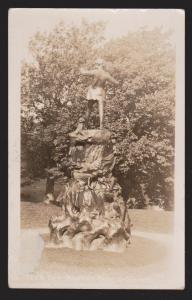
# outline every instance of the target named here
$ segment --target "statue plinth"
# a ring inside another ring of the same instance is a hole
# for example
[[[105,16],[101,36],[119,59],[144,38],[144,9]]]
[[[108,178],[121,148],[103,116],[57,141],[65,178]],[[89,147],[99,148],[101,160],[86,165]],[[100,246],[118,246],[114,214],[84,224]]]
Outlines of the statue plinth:
[[[111,133],[107,130],[81,130],[70,133],[70,163],[72,170],[72,177],[64,186],[57,199],[63,209],[60,217],[52,217],[49,222],[50,234],[51,240],[54,244],[65,247],[73,248],[77,250],[90,250],[99,249],[115,251],[121,251],[125,249],[130,240],[130,221],[126,206],[121,196],[121,188],[112,173],[115,162],[115,158],[111,141]]]

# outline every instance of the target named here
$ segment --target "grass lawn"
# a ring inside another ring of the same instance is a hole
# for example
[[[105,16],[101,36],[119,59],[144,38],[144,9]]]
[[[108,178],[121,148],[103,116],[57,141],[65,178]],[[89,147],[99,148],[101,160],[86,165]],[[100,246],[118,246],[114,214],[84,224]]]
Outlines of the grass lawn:
[[[44,241],[49,237],[48,233],[42,234],[41,229],[48,229],[48,222],[51,215],[60,214],[60,208],[52,204],[48,205],[43,203],[45,187],[45,181],[41,180],[23,188],[21,192],[21,226],[22,230],[21,239],[21,256],[20,269],[24,271],[18,279],[17,286],[22,287],[34,287],[47,288],[51,287],[66,288],[122,288],[165,288],[172,278],[169,271],[170,257],[169,252],[170,244],[169,239],[171,235],[164,235],[172,232],[173,228],[173,212],[129,209],[129,213],[133,224],[131,243],[127,249],[122,253],[99,251],[75,251],[74,249],[62,248],[51,248],[43,247],[42,252],[39,254],[39,233]],[[56,183],[55,188],[55,192],[57,195],[61,188],[61,184]],[[36,271],[31,272],[34,268],[36,264]]]
[[[53,205],[47,205],[43,203],[44,196],[45,190],[45,180],[39,180],[28,186],[22,187],[21,192],[21,228],[30,228],[47,227],[48,221],[51,216],[60,213],[60,208]],[[133,230],[146,231],[156,232],[161,233],[171,233],[173,229],[173,221],[174,213],[165,211],[146,210],[140,209],[130,209],[129,212],[133,225]],[[61,183],[56,181],[55,188],[55,195],[57,195],[61,189]]]

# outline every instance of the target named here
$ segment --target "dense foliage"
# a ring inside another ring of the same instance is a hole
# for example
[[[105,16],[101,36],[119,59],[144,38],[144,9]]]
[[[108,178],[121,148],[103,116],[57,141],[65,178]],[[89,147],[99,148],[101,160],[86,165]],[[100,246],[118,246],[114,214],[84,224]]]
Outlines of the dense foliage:
[[[119,82],[118,86],[107,85],[107,98],[105,104],[105,119],[104,126],[112,131],[117,159],[114,172],[118,178],[123,188],[123,194],[125,198],[135,198],[135,207],[144,207],[151,203],[163,206],[168,209],[172,208],[173,202],[174,133],[175,77],[175,64],[174,49],[169,41],[170,33],[164,33],[158,28],[150,31],[143,29],[139,31],[130,33],[126,36],[105,42],[103,35],[104,25],[100,23],[90,24],[83,22],[80,27],[67,27],[61,23],[51,33],[37,33],[32,39],[29,46],[34,59],[33,63],[24,62],[22,68],[21,100],[22,104],[22,149],[23,161],[27,161],[27,165],[23,166],[23,172],[31,177],[42,176],[45,168],[58,164],[67,171],[68,133],[76,128],[79,117],[84,115],[86,108],[86,90],[91,78],[80,75],[79,69],[82,65],[88,69],[92,67],[96,58],[101,56],[106,62],[106,68]]]

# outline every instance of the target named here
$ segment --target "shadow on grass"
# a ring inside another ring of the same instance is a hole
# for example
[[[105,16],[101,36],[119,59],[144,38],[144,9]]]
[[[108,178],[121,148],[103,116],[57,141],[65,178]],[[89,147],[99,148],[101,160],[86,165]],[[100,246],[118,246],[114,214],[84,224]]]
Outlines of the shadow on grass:
[[[21,201],[24,202],[28,202],[39,203],[43,201],[45,197],[46,179],[39,179],[41,180],[34,181],[30,184],[23,186],[21,186]],[[56,182],[55,185],[54,194],[56,198],[62,188],[62,184],[60,182]]]

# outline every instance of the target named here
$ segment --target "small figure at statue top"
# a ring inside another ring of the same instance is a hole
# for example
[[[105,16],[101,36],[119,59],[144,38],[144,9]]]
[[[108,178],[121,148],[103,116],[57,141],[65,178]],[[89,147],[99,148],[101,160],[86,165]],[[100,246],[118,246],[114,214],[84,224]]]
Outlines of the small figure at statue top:
[[[86,98],[87,98],[88,102],[88,107],[86,115],[86,119],[87,123],[88,123],[91,110],[92,110],[92,106],[95,100],[99,101],[98,102],[99,108],[100,128],[101,129],[103,129],[103,103],[105,99],[105,93],[104,86],[106,81],[108,81],[114,84],[118,84],[118,81],[113,78],[110,74],[103,69],[104,67],[104,60],[100,59],[97,59],[95,63],[95,68],[92,70],[86,70],[83,68],[80,69],[80,73],[83,75],[93,76],[93,81],[91,85],[89,86]]]
[[[83,117],[80,117],[78,123],[77,127],[75,131],[75,133],[78,133],[82,130],[86,128],[84,128],[85,120]]]

